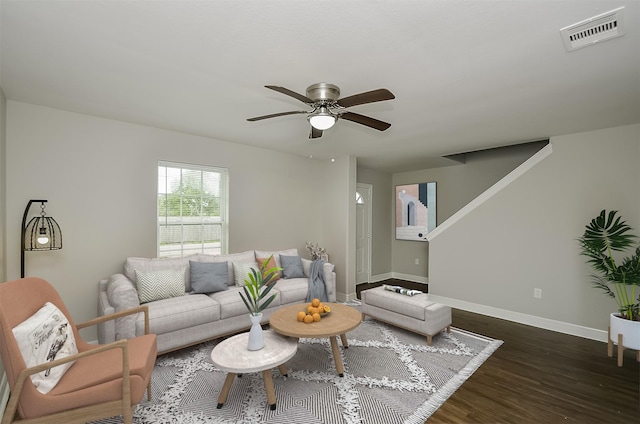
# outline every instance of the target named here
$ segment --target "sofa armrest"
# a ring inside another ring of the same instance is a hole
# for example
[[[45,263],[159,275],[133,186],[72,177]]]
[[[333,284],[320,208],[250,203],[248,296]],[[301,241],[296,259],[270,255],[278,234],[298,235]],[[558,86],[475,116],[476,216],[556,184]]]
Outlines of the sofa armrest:
[[[100,324],[112,320],[116,320],[122,317],[125,317],[133,314],[144,313],[144,335],[149,334],[149,313],[147,305],[141,305],[141,306],[107,315],[105,315],[80,323],[75,326],[80,329]]]
[[[140,306],[138,295],[135,285],[130,279],[123,274],[113,274],[107,281],[105,290],[100,293],[101,299],[99,302],[99,316],[121,312],[136,308]],[[112,321],[98,324],[99,343],[108,343],[117,340],[132,338],[136,336],[136,321],[139,314],[122,316]],[[108,305],[101,308],[100,303]]]
[[[323,267],[323,275],[328,298],[329,302],[336,302],[336,275],[334,271],[335,266],[331,263],[326,262]]]

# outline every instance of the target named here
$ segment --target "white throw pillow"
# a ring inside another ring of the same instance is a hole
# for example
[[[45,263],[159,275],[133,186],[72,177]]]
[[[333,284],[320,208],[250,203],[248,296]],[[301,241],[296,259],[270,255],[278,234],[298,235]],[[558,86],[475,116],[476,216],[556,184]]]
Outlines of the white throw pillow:
[[[234,269],[235,281],[235,285],[242,288],[245,284],[245,280],[248,279],[248,276],[252,268],[259,272],[260,268],[255,260],[254,262],[242,263],[233,263]]]
[[[145,303],[157,300],[181,296],[185,294],[185,287],[184,282],[185,268],[175,270],[168,270],[145,272],[136,270],[137,288],[140,303]]]
[[[12,329],[13,333],[27,367],[30,367],[66,357],[78,353],[73,332],[65,315],[52,303],[47,302],[42,308],[29,318]],[[74,362],[70,362],[41,372],[31,376],[31,380],[39,392],[45,394],[54,388],[66,371],[72,366]]]

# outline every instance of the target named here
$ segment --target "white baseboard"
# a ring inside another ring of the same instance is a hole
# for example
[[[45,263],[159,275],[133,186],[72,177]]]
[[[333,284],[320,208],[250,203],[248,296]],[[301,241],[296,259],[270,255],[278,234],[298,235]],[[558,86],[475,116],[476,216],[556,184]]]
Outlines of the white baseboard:
[[[445,297],[430,294],[429,299],[449,306],[455,308],[511,321],[535,327],[589,339],[607,343],[608,335],[606,331],[550,319],[493,307]]]
[[[412,275],[410,274],[405,274],[392,272],[390,273],[379,274],[371,277],[371,283],[379,282],[391,279],[398,279],[418,283],[428,284],[428,277]]]

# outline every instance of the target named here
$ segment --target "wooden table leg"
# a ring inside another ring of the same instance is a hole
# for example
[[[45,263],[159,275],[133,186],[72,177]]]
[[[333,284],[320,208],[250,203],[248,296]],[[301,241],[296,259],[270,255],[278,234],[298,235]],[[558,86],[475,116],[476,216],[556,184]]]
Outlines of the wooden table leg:
[[[345,348],[345,349],[349,347],[348,345],[348,341],[346,335],[346,333],[344,333],[340,335],[342,343],[343,348]]]
[[[236,375],[235,373],[228,373],[227,375],[218,399],[217,409],[220,409],[226,401],[232,384],[234,379]]]
[[[271,410],[276,410],[276,398],[273,380],[272,373],[270,369],[264,371],[262,371],[264,383],[265,388],[267,396],[267,400]]]
[[[288,376],[288,372],[286,366],[283,364],[282,364],[278,366],[278,368],[282,376],[286,377]]]
[[[330,336],[330,342],[331,346],[337,373],[341,377],[345,376],[344,375],[344,371],[341,357],[339,349],[337,343],[337,338],[336,336],[332,336],[331,338]]]
[[[623,337],[622,333],[618,333],[618,359],[617,363],[618,367],[622,367],[623,365],[623,354],[624,350],[623,343]]]

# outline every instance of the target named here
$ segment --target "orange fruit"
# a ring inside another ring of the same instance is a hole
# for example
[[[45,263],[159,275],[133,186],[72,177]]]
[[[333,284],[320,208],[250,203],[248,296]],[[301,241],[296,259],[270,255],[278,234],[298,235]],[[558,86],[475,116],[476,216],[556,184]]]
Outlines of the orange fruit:
[[[324,306],[320,301],[320,303],[317,307],[317,308],[321,314],[324,310]]]
[[[311,316],[313,317],[313,321],[316,322],[320,321],[321,319],[321,317],[319,313],[315,313]]]
[[[331,310],[329,306],[325,305],[324,307],[324,311],[325,313],[329,313]]]
[[[311,305],[308,305],[307,307],[307,311],[308,313],[312,313],[312,310],[315,308]]]
[[[308,324],[313,322],[314,320],[312,315],[305,315],[304,319],[304,323]]]
[[[306,313],[302,311],[299,311],[297,315],[297,321],[302,322],[304,319],[306,315]]]
[[[320,304],[320,300],[318,298],[314,298],[311,303],[312,306],[314,307],[318,307]]]

